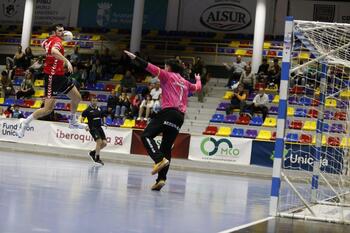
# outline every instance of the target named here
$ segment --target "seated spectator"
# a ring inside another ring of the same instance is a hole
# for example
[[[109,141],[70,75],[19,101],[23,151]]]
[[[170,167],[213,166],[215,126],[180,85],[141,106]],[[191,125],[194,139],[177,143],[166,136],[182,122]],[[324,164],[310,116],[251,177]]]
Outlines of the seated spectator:
[[[113,90],[112,89],[111,94],[108,98],[107,103],[107,111],[106,115],[108,116],[112,116],[111,117],[113,120],[115,116],[116,107],[119,101],[119,96],[117,96],[115,90]]]
[[[188,81],[190,81],[193,71],[192,73],[192,64],[188,63],[182,63],[183,67],[183,77]]]
[[[102,65],[100,60],[98,59],[97,59],[95,64],[93,64],[89,73],[88,82],[92,84],[93,83],[95,84],[97,81],[102,79],[103,77],[103,65]]]
[[[160,111],[161,111],[161,95],[160,93],[159,98],[158,100],[154,100],[152,111],[155,115],[156,114]]]
[[[12,82],[8,75],[9,74],[5,71],[2,71],[1,76],[1,80],[0,84],[2,91],[2,96],[6,98],[10,95],[14,95],[15,94],[15,90],[14,90]]]
[[[146,100],[147,94],[148,96],[153,88],[154,88],[155,84],[151,82],[150,81],[147,87],[147,88],[142,89],[142,93],[141,94],[144,100],[145,98]]]
[[[244,86],[249,92],[250,94],[254,89],[254,88],[256,81],[255,75],[252,71],[252,70],[251,66],[246,66],[244,72],[242,72],[239,82],[240,83],[244,85]]]
[[[262,61],[262,63],[259,67],[258,72],[258,82],[261,82],[266,84],[269,72],[267,71],[269,71],[269,67],[268,60],[265,56]]]
[[[24,118],[24,116],[22,112],[23,111],[20,111],[19,107],[16,103],[13,107],[12,118],[18,118],[16,119]]]
[[[25,98],[29,98],[35,93],[32,81],[33,72],[34,71],[30,69],[26,71],[25,76],[25,77],[22,82],[19,89],[16,94],[16,98],[19,99],[23,97]]]
[[[269,72],[268,84],[270,85],[274,85],[277,84],[279,88],[281,77],[281,68],[278,63],[278,59],[276,57],[273,61],[273,65],[270,67]]]
[[[135,95],[131,100],[130,102],[131,114],[130,114],[132,118],[136,119],[138,115],[141,102],[141,96],[139,95]]]
[[[246,106],[246,101],[247,97],[246,93],[242,84],[239,84],[237,88],[235,90],[234,88],[234,93],[230,102],[230,104],[226,109],[226,114],[228,115],[232,113],[232,110],[236,109],[240,109],[240,114],[241,114]]]
[[[198,93],[198,101],[202,103],[204,102],[204,98],[208,92],[207,82],[208,83],[210,79],[210,74],[206,72],[205,74],[201,75],[201,81],[202,87],[200,91]]]
[[[23,67],[24,69],[28,69],[32,64],[33,63],[34,55],[33,56],[32,51],[30,47],[27,47],[25,50],[24,57],[24,61],[23,65],[24,63]]]
[[[83,80],[81,72],[79,70],[77,65],[74,65],[73,68],[73,73],[69,75],[72,79],[75,85],[78,89],[79,91],[81,88],[85,88],[85,80]]]
[[[121,81],[121,86],[122,92],[131,93],[135,93],[136,87],[136,80],[134,76],[132,74],[130,70],[127,70]]]
[[[251,119],[255,112],[259,111],[263,112],[262,113],[263,122],[266,119],[268,112],[267,104],[269,103],[269,98],[264,89],[262,88],[260,88],[258,94],[254,97],[253,102],[248,108],[249,112],[248,116],[249,115],[251,117]]]
[[[238,82],[240,78],[242,72],[244,72],[244,69],[247,64],[243,61],[242,60],[241,56],[237,56],[236,58],[236,62],[233,62],[232,65],[226,64],[228,63],[223,63],[226,68],[230,71],[231,75],[229,78],[228,82],[226,86],[229,87],[230,87],[235,83],[233,82]]]
[[[7,57],[6,58],[6,62],[15,68],[22,68],[24,67],[25,59],[25,55],[22,50],[22,46],[20,44],[17,48],[17,52],[15,54],[13,58]]]
[[[158,101],[160,97],[160,96],[162,93],[162,89],[160,87],[160,81],[158,80],[154,85],[154,86],[151,90],[150,94],[152,98],[153,101]]]
[[[33,64],[28,68],[33,70],[33,77],[32,82],[34,83],[37,78],[42,77],[43,63],[43,57],[41,56],[37,58],[34,58],[33,60]]]
[[[125,92],[124,92],[119,96],[119,100],[116,106],[116,110],[115,115],[117,117],[123,118],[128,116],[130,111],[130,103],[129,98]]]
[[[6,118],[12,118],[13,110],[13,106],[8,106],[6,110],[3,112],[3,116]]]
[[[145,113],[145,117],[144,120],[148,120],[149,117],[151,113],[151,111],[153,107],[153,102],[151,98],[151,95],[148,94],[146,97],[141,103],[139,110],[138,120],[141,120],[143,116],[144,112]]]
[[[73,55],[72,53],[70,56],[70,61],[72,64],[73,65],[78,65],[80,63],[81,59],[81,57],[79,53],[79,48],[77,45],[74,49]]]
[[[126,72],[127,70],[131,70],[132,66],[131,59],[124,53],[123,52],[119,60],[117,69],[117,73],[121,73],[122,74]]]

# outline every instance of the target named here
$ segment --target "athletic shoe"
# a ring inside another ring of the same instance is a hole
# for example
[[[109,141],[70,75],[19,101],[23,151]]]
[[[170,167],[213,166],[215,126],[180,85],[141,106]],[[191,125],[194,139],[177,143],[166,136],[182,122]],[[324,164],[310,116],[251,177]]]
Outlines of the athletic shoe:
[[[84,124],[79,123],[77,119],[75,118],[71,119],[69,119],[69,128],[74,129],[84,129],[86,125]]]
[[[160,180],[154,184],[151,188],[151,190],[156,191],[160,191],[165,184],[165,180]]]
[[[25,124],[25,119],[23,118],[22,117],[19,121],[19,126],[16,132],[16,136],[17,134],[18,138],[20,138],[24,137],[25,132],[25,128],[29,126],[29,124]]]
[[[94,150],[92,151],[90,151],[89,154],[90,158],[94,161],[92,162],[95,162],[95,155],[96,151]]]
[[[97,163],[103,165],[104,165],[103,161],[101,160],[99,155],[96,155],[95,157],[95,161],[94,159],[95,163]]]
[[[166,158],[162,158],[164,159],[160,162],[154,165],[151,173],[153,175],[157,173],[162,169],[168,165],[169,165],[169,160],[166,159]]]

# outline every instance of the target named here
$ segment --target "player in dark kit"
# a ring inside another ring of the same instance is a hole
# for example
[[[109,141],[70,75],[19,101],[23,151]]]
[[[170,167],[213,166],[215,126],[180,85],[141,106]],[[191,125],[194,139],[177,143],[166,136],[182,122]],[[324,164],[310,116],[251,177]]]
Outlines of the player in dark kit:
[[[159,173],[155,183],[151,189],[158,192],[165,184],[170,163],[172,146],[177,136],[184,121],[184,117],[187,107],[188,94],[202,90],[201,89],[200,74],[195,75],[196,80],[195,84],[190,83],[181,76],[182,70],[182,66],[180,61],[175,59],[166,60],[164,70],[152,64],[147,62],[133,54],[127,51],[124,51],[138,66],[143,68],[154,76],[159,78],[162,91],[162,109],[149,123],[141,136],[142,141],[149,154],[155,163],[151,173],[153,175]],[[162,141],[159,149],[154,139],[154,138],[162,132]]]
[[[69,128],[83,128],[83,125],[79,124],[76,115],[77,106],[81,100],[81,95],[70,78],[66,77],[64,68],[65,64],[70,73],[74,72],[72,66],[68,59],[64,57],[64,48],[62,44],[62,40],[65,36],[64,26],[59,24],[54,26],[52,29],[53,34],[41,44],[44,49],[45,49],[46,55],[44,66],[45,86],[45,102],[44,107],[37,110],[25,119],[21,120],[19,128],[17,131],[17,135],[20,139],[24,136],[25,130],[33,119],[37,119],[43,116],[49,115],[54,109],[56,101],[55,97],[59,94],[66,94],[71,100],[71,113],[69,121]]]
[[[96,144],[95,150],[91,150],[89,154],[94,162],[104,165],[104,164],[100,158],[100,152],[105,146],[106,148],[107,142],[106,137],[102,127],[103,126],[105,121],[104,120],[105,117],[101,110],[97,105],[97,101],[96,97],[92,97],[90,106],[85,110],[83,111],[82,116],[83,119],[87,118],[88,122],[88,127],[85,129],[88,130],[92,136]]]

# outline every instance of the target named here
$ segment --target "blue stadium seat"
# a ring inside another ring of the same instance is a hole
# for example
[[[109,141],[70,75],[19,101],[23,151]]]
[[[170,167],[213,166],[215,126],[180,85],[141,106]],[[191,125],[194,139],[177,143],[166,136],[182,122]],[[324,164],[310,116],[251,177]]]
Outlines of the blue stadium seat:
[[[308,97],[302,96],[304,97],[301,97],[299,101],[299,105],[307,106],[311,106],[311,99]]]
[[[214,114],[210,120],[210,122],[221,123],[224,121],[224,115],[222,114]]]
[[[15,99],[9,98],[7,98],[4,103],[4,105],[10,106],[11,105],[15,104]]]
[[[232,131],[231,135],[229,136],[236,137],[243,137],[244,135],[244,129],[240,128],[234,128]]]
[[[307,109],[299,108],[298,107],[295,111],[294,116],[297,117],[306,117],[307,115]]]
[[[299,137],[297,133],[288,133],[286,137],[287,142],[297,142],[299,141]]]
[[[254,116],[251,120],[249,124],[255,126],[261,126],[263,124],[263,120],[261,116]]]

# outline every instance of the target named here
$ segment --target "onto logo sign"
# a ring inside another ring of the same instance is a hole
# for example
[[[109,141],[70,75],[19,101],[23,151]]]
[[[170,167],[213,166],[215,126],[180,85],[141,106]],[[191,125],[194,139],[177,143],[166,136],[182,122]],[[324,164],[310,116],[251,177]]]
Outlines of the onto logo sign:
[[[200,20],[201,24],[208,28],[215,30],[222,31],[234,31],[242,29],[248,27],[251,23],[252,19],[249,11],[241,6],[233,4],[216,4],[205,9],[200,16]]]
[[[240,152],[239,149],[233,147],[231,141],[225,138],[224,138],[217,140],[216,139],[211,137],[206,137],[208,138],[203,139],[200,146],[201,151],[204,155],[209,156],[218,155],[229,156],[233,156],[238,157]]]

